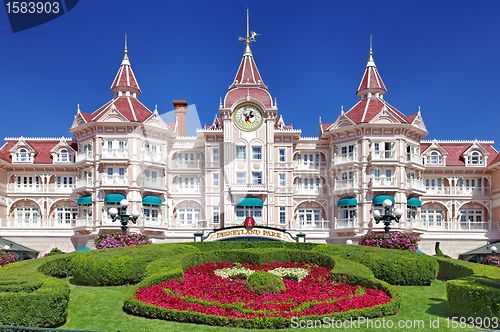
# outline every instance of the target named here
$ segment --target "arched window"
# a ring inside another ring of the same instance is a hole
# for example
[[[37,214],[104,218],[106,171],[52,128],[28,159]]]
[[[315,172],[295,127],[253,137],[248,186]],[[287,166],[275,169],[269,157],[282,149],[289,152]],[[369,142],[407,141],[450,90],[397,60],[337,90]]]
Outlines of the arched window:
[[[28,161],[28,157],[27,150],[25,149],[21,149],[19,155],[19,161],[24,162]]]
[[[437,151],[433,151],[427,158],[427,163],[430,164],[434,165],[438,165],[442,164],[442,157]]]
[[[479,152],[475,151],[471,154],[470,160],[470,164],[473,165],[482,165],[483,163],[483,157]]]
[[[60,152],[60,161],[63,162],[69,161],[68,158],[69,157],[68,152],[66,149],[62,149]]]

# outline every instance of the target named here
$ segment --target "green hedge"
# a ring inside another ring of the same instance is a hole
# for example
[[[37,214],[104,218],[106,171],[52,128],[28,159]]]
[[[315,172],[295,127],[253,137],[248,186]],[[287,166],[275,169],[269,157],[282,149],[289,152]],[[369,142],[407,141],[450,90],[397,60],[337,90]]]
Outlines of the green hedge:
[[[194,252],[199,250],[189,245],[173,244],[161,244],[152,246],[122,247],[118,248],[97,250],[81,252],[74,256],[71,260],[70,266],[73,277],[80,282],[87,285],[96,285],[100,286],[109,285],[120,285],[133,284],[137,283],[147,276],[147,268],[148,264],[163,257],[174,257],[180,254]]]
[[[438,273],[439,267],[435,257],[429,256],[423,254],[400,250],[348,245],[324,245],[313,248],[313,252],[322,252],[327,254],[336,255],[346,259],[351,260],[364,265],[372,271],[375,277],[394,285],[430,285],[432,281],[436,279]]]
[[[213,242],[202,242],[190,243],[190,245],[195,247],[202,251],[232,250],[249,249],[265,249],[272,248],[293,249],[309,251],[319,245],[314,243],[293,243],[289,242],[269,241],[243,242],[245,241],[215,241]]]
[[[124,301],[124,310],[130,313],[144,317],[199,324],[248,328],[284,328],[290,326],[291,320],[280,317],[268,317],[260,319],[250,319],[228,318],[192,312],[167,309],[147,304],[135,299],[135,295],[140,288],[158,284],[166,280],[183,278],[182,270],[186,268],[200,265],[209,262],[227,261],[260,265],[273,262],[306,262],[332,269],[331,277],[341,279],[348,283],[355,283],[363,286],[386,291],[393,300],[389,303],[369,308],[331,314],[324,316],[305,316],[300,319],[322,319],[326,317],[333,319],[346,319],[362,317],[377,317],[394,314],[399,311],[401,303],[401,297],[394,288],[385,282],[375,279],[369,269],[362,265],[337,257],[318,252],[296,250],[294,246],[289,247],[295,249],[284,249],[270,246],[265,250],[252,249],[238,250],[225,250],[205,251],[197,253],[181,255],[176,257],[166,257],[151,263],[147,269],[147,273],[151,275],[135,286],[127,294]],[[160,272],[154,273],[155,268]],[[347,276],[352,273],[352,278]]]
[[[66,321],[70,290],[67,282],[46,276],[36,270],[50,258],[43,259],[31,260],[7,265],[2,268],[0,272],[0,324],[7,325],[13,324],[18,326],[47,327],[57,326],[62,324]]]
[[[48,276],[59,278],[63,278],[71,276],[71,261],[74,255],[70,254],[68,255],[62,255],[55,258],[51,260],[48,260],[43,264],[38,267],[38,271]]]

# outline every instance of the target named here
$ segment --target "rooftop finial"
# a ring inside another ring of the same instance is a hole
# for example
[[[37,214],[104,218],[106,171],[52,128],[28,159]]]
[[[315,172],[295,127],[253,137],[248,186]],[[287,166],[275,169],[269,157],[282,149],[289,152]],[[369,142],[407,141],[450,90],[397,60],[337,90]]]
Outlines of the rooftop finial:
[[[374,66],[375,66],[374,60],[373,58],[372,41],[372,35],[370,35],[370,49],[368,62],[367,66],[371,65]]]
[[[239,37],[239,39],[240,41],[245,40],[246,42],[245,54],[252,54],[250,47],[250,44],[251,42],[255,42],[255,38],[254,37],[258,34],[253,31],[250,32],[249,27],[249,9],[247,9],[247,22],[246,33],[246,37]]]
[[[127,41],[127,35],[125,32],[125,44],[124,55],[124,59],[122,60],[129,60],[128,56]]]

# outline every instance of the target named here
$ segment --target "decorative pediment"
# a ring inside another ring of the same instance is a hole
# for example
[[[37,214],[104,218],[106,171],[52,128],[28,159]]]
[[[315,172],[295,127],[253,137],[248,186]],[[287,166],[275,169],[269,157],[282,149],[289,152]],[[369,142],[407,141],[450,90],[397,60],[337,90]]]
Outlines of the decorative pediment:
[[[98,121],[99,122],[129,122],[129,121],[125,116],[121,114],[115,106],[114,103],[104,114]]]
[[[383,105],[382,110],[368,123],[379,123],[398,124],[402,122],[394,116],[388,109],[387,106]]]
[[[478,140],[476,139],[472,145],[466,150],[464,151],[463,155],[466,156],[471,155],[474,151],[478,151],[480,153],[484,156],[488,156],[489,154],[489,152],[481,146]]]
[[[328,127],[326,131],[333,130],[338,128],[350,126],[355,125],[355,123],[345,114],[343,110],[342,109],[341,113],[335,122],[329,127]]]
[[[72,124],[71,129],[75,127],[77,127],[83,124],[87,123],[87,121],[83,115],[78,105],[77,113],[74,118],[74,120]]]
[[[448,155],[448,152],[440,145],[439,144],[435,138],[432,142],[432,143],[426,150],[422,152],[422,155],[428,155],[431,153],[429,152],[435,151],[437,150],[441,155],[446,156]]]
[[[426,127],[421,116],[420,110],[419,110],[416,116],[413,120],[411,124],[412,125],[417,127],[423,130],[427,131],[426,128]]]
[[[151,115],[151,116],[144,121],[144,125],[148,125],[164,129],[172,130],[171,129],[163,120],[158,113],[157,109],[155,109],[155,110]]]
[[[36,152],[34,148],[33,148],[25,141],[24,137],[21,136],[18,141],[9,151],[12,155],[12,153],[16,153],[19,149],[24,148],[29,152],[33,154]]]
[[[76,152],[72,146],[68,144],[67,140],[65,137],[61,137],[60,141],[49,151],[53,154],[54,154],[58,152],[59,150],[64,148],[68,150],[68,152]]]

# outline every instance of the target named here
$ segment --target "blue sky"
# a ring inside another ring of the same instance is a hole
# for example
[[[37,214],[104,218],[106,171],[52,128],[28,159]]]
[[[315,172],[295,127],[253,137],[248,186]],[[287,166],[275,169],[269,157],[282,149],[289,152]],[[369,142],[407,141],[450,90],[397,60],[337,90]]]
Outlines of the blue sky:
[[[384,99],[406,115],[415,114],[420,106],[423,118],[429,132],[428,139],[485,139],[499,141],[500,110],[496,98],[500,69],[498,62],[500,55],[500,2],[496,0],[472,1],[371,1],[293,1],[215,0],[151,1],[128,0],[114,1],[82,0],[73,10],[53,21],[22,32],[12,33],[5,10],[0,9],[0,110],[2,117],[0,136],[67,136],[79,103],[82,111],[92,113],[114,96],[109,89],[123,56],[124,33],[128,34],[129,55],[133,69],[143,93],[138,99],[153,111],[157,104],[162,114],[173,109],[171,101],[180,99],[196,105],[202,125],[210,123],[218,112],[219,98],[224,96],[235,75],[244,50],[244,43],[237,38],[245,35],[246,9],[250,8],[250,29],[260,34],[252,49],[259,71],[272,96],[277,98],[279,111],[287,123],[302,131],[304,136],[317,136],[319,116],[325,124],[334,122],[343,106],[346,111],[358,101],[355,94],[368,58],[369,36],[373,35],[374,60],[388,90]]]

